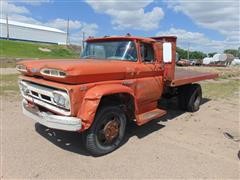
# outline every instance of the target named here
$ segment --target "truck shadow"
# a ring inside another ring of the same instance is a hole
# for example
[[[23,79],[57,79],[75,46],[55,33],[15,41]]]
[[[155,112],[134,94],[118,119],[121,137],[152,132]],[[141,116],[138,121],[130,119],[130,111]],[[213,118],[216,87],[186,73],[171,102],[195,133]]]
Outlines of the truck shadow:
[[[91,155],[85,150],[84,145],[82,140],[83,136],[82,134],[75,132],[69,132],[53,129],[51,129],[42,125],[36,122],[35,127],[36,132],[49,141],[60,148],[68,151],[83,155],[87,156]]]
[[[167,111],[167,114],[162,117],[151,121],[141,126],[138,126],[134,123],[130,123],[128,128],[127,130],[126,141],[133,136],[137,136],[139,138],[143,138],[148,135],[153,133],[165,127],[166,126],[160,123],[169,121],[174,120],[179,116],[187,112],[185,111],[179,110],[179,108],[177,104],[177,99],[173,98],[171,100],[167,99],[162,99],[159,103],[159,108],[168,110]],[[203,98],[201,104],[202,105],[211,100],[207,98]]]
[[[36,122],[35,127],[36,132],[49,141],[58,147],[62,149],[82,155],[88,156],[90,155],[85,149],[83,141],[83,134],[78,133],[74,132],[67,132],[48,128]],[[170,101],[169,100],[165,101],[165,100],[161,101],[159,104],[160,107],[168,110],[166,115],[160,118],[153,120],[142,126],[138,126],[134,123],[133,122],[128,124],[125,138],[122,144],[122,145],[128,142],[129,139],[135,136],[140,139],[145,137],[148,135],[160,130],[161,129],[165,127],[166,126],[160,123],[173,120],[177,117],[187,112],[179,110],[174,99]],[[209,99],[204,98],[202,102],[202,104],[204,104],[211,100]]]

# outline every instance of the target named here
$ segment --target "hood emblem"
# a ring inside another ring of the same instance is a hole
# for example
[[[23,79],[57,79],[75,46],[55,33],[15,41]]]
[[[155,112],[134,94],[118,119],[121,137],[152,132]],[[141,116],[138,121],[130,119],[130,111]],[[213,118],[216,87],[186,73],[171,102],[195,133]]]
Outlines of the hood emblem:
[[[39,71],[39,69],[33,68],[31,70],[32,73],[35,73]]]

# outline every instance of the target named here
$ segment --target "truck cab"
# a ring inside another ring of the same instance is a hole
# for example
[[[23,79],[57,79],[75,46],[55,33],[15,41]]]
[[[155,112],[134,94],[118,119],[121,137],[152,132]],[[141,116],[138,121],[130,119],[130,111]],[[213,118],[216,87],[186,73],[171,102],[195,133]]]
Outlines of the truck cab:
[[[87,150],[94,155],[104,155],[114,150],[120,146],[123,140],[126,129],[126,125],[129,121],[133,121],[139,126],[144,124],[151,120],[158,118],[166,114],[167,110],[158,108],[158,103],[159,99],[167,94],[173,96],[180,96],[181,108],[193,112],[198,110],[201,102],[201,89],[200,85],[192,83],[202,80],[216,78],[216,74],[192,72],[179,72],[175,71],[176,48],[176,37],[172,36],[165,36],[148,38],[131,36],[123,36],[96,38],[89,38],[86,42],[85,48],[80,59],[74,60],[56,60],[52,59],[46,60],[28,60],[20,62],[16,68],[22,73],[19,79],[19,85],[23,99],[22,106],[24,114],[41,124],[50,128],[58,129],[68,131],[76,131],[84,134],[84,139]]]

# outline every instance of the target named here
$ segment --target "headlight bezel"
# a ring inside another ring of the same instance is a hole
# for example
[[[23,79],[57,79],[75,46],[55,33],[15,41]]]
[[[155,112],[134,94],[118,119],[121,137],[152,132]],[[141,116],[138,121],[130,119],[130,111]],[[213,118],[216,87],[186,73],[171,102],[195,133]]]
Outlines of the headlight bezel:
[[[51,77],[64,78],[68,75],[67,74],[65,71],[59,69],[49,68],[44,68],[40,70],[40,72],[42,75]]]
[[[68,94],[64,92],[60,91],[56,91],[58,90],[52,92],[53,98],[54,103],[58,106],[66,109],[70,109],[70,99]],[[55,97],[57,96],[58,98]],[[62,101],[64,102],[61,102]]]

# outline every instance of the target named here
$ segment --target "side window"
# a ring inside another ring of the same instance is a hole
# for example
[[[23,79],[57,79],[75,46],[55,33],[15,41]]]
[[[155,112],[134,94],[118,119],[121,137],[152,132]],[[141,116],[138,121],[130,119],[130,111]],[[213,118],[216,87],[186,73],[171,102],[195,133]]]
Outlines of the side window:
[[[151,44],[143,43],[140,45],[141,51],[141,56],[143,60],[143,62],[154,62],[154,53],[153,46]]]

